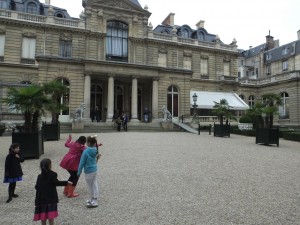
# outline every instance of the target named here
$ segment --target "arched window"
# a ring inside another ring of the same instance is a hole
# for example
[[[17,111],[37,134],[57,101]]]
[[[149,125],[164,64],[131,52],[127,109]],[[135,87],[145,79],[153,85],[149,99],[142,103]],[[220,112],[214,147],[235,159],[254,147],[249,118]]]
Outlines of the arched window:
[[[255,103],[255,97],[252,95],[250,95],[248,99],[248,104],[251,109],[254,105]]]
[[[55,17],[61,18],[65,18],[65,15],[61,12],[57,12],[55,15]]]
[[[178,117],[178,112],[179,94],[178,90],[175,86],[171,86],[168,88],[167,101],[167,109],[169,110],[173,117]]]
[[[64,95],[62,96],[57,98],[57,101],[64,105],[66,108],[65,110],[61,110],[60,115],[69,115],[69,91]],[[56,80],[65,86],[69,89],[70,88],[70,84],[68,80],[64,78],[60,78],[56,79]]]
[[[203,41],[204,41],[204,34],[201,30],[199,33],[198,31],[198,40]]]
[[[111,60],[124,61],[128,61],[128,25],[123,23],[119,21],[109,21],[111,22],[107,22],[107,26],[106,47],[106,59]]]
[[[37,5],[35,3],[31,2],[29,4],[28,2],[27,9],[27,13],[33,14],[37,14]]]
[[[0,8],[7,9],[8,8],[7,5],[8,7],[7,0],[0,0]]]
[[[189,38],[189,33],[188,29],[184,28],[185,29],[182,29],[181,33],[181,37],[185,38]]]
[[[289,97],[288,93],[284,92],[283,92],[280,94],[281,98],[281,104],[283,104],[279,106],[279,118],[282,119],[289,119]]]

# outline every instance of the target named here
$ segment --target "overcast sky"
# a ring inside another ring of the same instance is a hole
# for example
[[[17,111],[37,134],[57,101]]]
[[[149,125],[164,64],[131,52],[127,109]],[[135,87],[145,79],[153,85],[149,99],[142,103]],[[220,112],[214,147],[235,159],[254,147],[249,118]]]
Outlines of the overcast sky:
[[[196,28],[195,24],[202,19],[206,22],[204,26],[208,33],[214,34],[218,34],[221,40],[226,44],[230,44],[234,38],[236,38],[238,47],[242,49],[248,49],[250,45],[254,47],[265,42],[265,37],[269,32],[275,39],[279,39],[281,45],[297,40],[297,31],[300,30],[300,0],[287,0],[283,1],[279,0],[217,0],[211,1],[189,0],[139,0],[142,7],[148,5],[148,11],[152,13],[149,19],[154,28],[162,22],[167,17],[170,12],[175,13],[175,25],[181,25],[188,24],[192,29]],[[83,10],[82,6],[82,0],[51,0],[51,5],[67,9],[69,13],[72,17],[79,17],[80,12]]]

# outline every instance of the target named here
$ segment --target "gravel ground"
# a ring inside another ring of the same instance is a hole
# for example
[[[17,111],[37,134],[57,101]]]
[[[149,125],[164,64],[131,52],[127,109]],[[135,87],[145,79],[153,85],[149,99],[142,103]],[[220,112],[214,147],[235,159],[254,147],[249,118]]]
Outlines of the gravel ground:
[[[89,196],[83,175],[80,179],[77,188],[80,197],[69,199],[62,195],[63,187],[58,187],[59,199],[59,217],[55,220],[56,224],[71,225],[141,225],[146,224],[163,225],[240,225],[300,225],[300,143],[281,140],[279,147],[273,146],[256,145],[253,137],[248,137],[233,135],[229,138],[213,137],[204,132],[199,135],[182,132],[143,133],[134,132],[100,133],[97,138],[105,145],[101,149],[102,157],[99,163],[99,181],[100,191],[99,208],[87,209],[84,202]],[[0,185],[0,224],[20,225],[41,224],[32,221],[34,208],[35,182],[39,172],[39,160],[25,160],[22,166],[24,172],[23,181],[17,183],[16,193],[21,195],[10,203],[5,203],[7,196],[7,184]],[[53,165],[53,170],[57,172],[60,180],[68,179],[68,173],[59,166],[59,162],[68,149],[63,146],[68,134],[61,134],[61,141],[51,141],[45,142],[45,153],[41,158],[51,158]],[[4,163],[12,137],[0,137],[0,175],[4,174]],[[74,139],[78,138],[80,134],[73,134]]]

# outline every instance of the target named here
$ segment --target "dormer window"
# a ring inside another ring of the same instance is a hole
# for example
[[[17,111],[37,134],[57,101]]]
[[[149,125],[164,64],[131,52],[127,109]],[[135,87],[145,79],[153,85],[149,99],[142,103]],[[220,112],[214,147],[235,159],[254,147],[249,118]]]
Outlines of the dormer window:
[[[272,58],[272,54],[271,53],[267,53],[266,56],[266,60],[270,60]]]
[[[0,8],[7,9],[7,0],[0,0]]]
[[[161,31],[161,33],[166,34],[170,34],[170,31],[167,29],[165,29]]]
[[[204,33],[203,32],[199,32],[198,35],[198,40],[203,41],[204,41]]]
[[[29,4],[28,2],[27,9],[27,13],[33,14],[37,14],[37,5],[35,3],[31,2]]]
[[[59,12],[55,14],[55,17],[61,18],[65,18],[65,15],[61,12]]]
[[[189,31],[185,28],[183,29],[182,29],[181,33],[181,37],[185,38],[189,38]]]
[[[288,47],[285,47],[282,51],[282,55],[284,55],[288,54],[289,50]]]

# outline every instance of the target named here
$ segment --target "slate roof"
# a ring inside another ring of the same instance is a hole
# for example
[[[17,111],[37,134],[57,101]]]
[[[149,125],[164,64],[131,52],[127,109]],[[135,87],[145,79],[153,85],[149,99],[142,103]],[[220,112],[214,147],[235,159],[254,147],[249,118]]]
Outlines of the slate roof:
[[[254,47],[242,52],[242,56],[246,58],[246,59],[249,58],[253,57],[260,54],[260,52],[264,50],[266,46],[266,43],[265,43],[263,44],[262,44],[258,46]]]
[[[272,49],[265,52],[265,62],[267,63],[271,63],[279,60],[283,60],[295,55],[299,55],[300,53],[300,40],[298,40],[293,42],[292,42]]]
[[[142,8],[138,0],[129,0],[129,1],[138,6]]]

